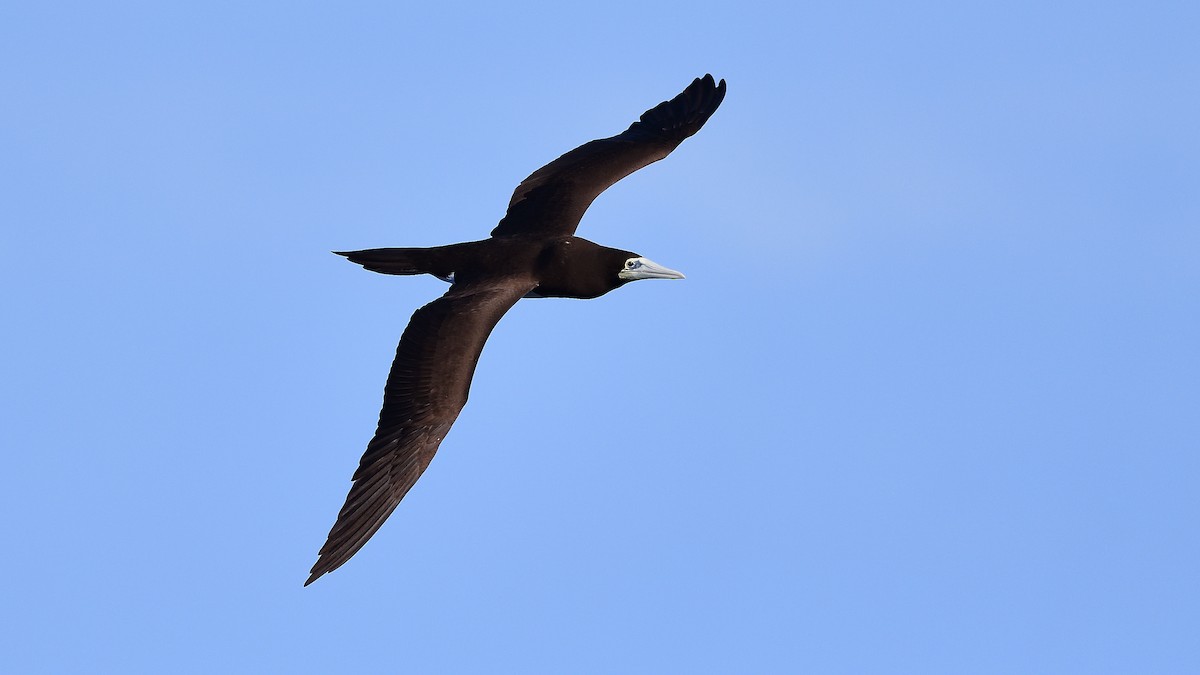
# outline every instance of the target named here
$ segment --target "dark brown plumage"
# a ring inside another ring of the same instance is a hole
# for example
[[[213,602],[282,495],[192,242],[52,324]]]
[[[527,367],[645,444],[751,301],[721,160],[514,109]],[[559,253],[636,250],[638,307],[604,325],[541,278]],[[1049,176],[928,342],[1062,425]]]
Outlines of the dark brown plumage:
[[[488,239],[433,248],[389,248],[340,253],[369,270],[402,275],[429,273],[453,283],[446,294],[415,312],[403,334],[387,381],[378,426],[353,477],[353,485],[305,586],[348,561],[381,526],[425,469],[466,402],[474,369],[488,336],[504,313],[523,297],[595,298],[633,280],[649,278],[683,278],[679,273],[660,266],[632,252],[604,247],[573,235],[585,211],[598,195],[623,177],[665,156],[704,125],[725,96],[725,84],[707,75],[694,81],[680,95],[651,109],[620,135],[583,144],[534,172],[516,188],[506,214]]]

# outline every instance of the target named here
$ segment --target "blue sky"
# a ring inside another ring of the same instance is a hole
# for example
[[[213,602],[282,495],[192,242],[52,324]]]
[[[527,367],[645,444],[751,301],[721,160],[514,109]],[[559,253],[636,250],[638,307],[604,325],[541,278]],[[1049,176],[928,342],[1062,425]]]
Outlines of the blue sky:
[[[1018,3],[800,4],[460,4],[26,3],[0,9],[0,314],[5,320],[0,396],[7,543],[1,661],[10,672],[813,672],[830,673],[1197,672],[1200,668],[1199,514],[1200,342],[1200,13],[1189,3]],[[329,250],[439,244],[486,237],[521,178],[574,145],[614,133],[706,71],[729,80],[727,101],[697,137],[601,196],[579,234],[685,271],[687,281],[637,283],[596,301],[526,300],[504,318],[484,351],[469,404],[428,471],[378,535],[345,567],[301,589],[374,426],[390,356],[411,312],[445,290],[437,279],[374,276],[329,254]]]

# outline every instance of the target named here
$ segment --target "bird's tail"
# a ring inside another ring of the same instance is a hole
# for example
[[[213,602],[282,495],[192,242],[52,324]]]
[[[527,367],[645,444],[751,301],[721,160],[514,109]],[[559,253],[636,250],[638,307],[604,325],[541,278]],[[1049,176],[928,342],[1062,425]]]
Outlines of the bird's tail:
[[[439,256],[435,254],[436,249],[422,248],[379,248],[345,252],[334,252],[335,254],[343,256],[352,262],[362,265],[365,269],[383,274],[404,275],[413,275],[427,273],[444,278],[454,270],[440,270]]]

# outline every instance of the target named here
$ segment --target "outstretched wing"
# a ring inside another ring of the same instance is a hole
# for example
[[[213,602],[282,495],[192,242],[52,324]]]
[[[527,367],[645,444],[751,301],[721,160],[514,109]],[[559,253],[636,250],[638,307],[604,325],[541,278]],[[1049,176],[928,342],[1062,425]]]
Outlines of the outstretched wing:
[[[514,278],[506,283],[472,287],[453,286],[446,294],[415,312],[401,338],[386,386],[377,431],[368,446],[353,477],[353,484],[305,585],[347,562],[381,526],[429,464],[438,447],[465,404],[475,367],[487,338],[503,314],[537,284]]]
[[[664,158],[684,140],[697,132],[722,103],[726,90],[725,80],[716,85],[711,74],[693,81],[681,94],[647,111],[623,133],[606,139],[591,141],[565,154],[533,173],[517,187],[510,202],[506,216],[492,232],[492,236],[523,234],[570,235],[574,233],[584,213],[598,195],[624,177],[649,164]]]

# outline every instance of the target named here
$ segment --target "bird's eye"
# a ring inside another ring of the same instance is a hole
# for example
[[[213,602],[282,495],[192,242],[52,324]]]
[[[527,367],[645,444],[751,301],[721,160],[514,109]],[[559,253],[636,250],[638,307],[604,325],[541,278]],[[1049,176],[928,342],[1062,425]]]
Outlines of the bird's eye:
[[[635,261],[633,260],[628,260],[626,263],[626,268],[632,269],[635,265]]]

